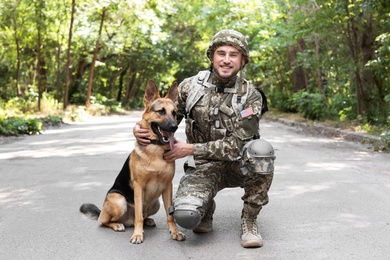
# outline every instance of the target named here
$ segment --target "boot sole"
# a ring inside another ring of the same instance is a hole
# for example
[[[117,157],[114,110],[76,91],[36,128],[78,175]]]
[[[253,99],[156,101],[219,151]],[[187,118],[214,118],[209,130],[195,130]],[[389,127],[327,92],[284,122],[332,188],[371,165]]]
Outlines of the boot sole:
[[[263,242],[261,241],[253,240],[249,240],[251,241],[241,241],[241,243],[240,243],[242,247],[247,248],[254,248],[261,247],[263,246]]]

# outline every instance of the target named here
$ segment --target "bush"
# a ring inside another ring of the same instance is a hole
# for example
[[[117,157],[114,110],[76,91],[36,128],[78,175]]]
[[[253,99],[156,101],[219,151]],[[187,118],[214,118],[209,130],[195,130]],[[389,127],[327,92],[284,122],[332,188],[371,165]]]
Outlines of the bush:
[[[11,136],[16,136],[24,134],[26,134],[30,135],[40,133],[42,130],[42,122],[38,119],[26,119],[18,117],[13,117],[15,118],[0,118],[0,135]]]
[[[270,93],[269,97],[270,105],[278,110],[282,112],[289,112],[296,113],[297,111],[297,107],[292,103],[292,99],[289,99],[289,96],[280,91],[276,91],[271,93]]]
[[[380,138],[385,147],[386,152],[387,151],[390,151],[390,131],[384,131],[380,134]]]
[[[327,106],[325,98],[322,94],[314,93],[310,93],[306,91],[300,91],[293,94],[292,102],[293,106],[297,107],[300,114],[305,118],[312,120],[322,120],[328,116],[327,111]]]
[[[12,117],[10,118],[0,117],[0,135],[9,136],[17,136],[25,134],[30,135],[41,133],[44,125],[56,126],[62,124],[63,122],[61,117],[53,116],[50,115],[44,118],[28,118],[28,119],[20,117]]]

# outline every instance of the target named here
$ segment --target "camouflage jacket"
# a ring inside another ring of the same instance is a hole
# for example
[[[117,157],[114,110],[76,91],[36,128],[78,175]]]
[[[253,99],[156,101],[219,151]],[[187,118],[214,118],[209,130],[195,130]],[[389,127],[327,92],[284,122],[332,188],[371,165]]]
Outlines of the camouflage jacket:
[[[237,91],[233,91],[225,92],[220,89],[217,91],[199,83],[199,74],[186,79],[179,85],[178,114],[178,118],[179,124],[185,116],[187,142],[194,144],[194,160],[211,160],[236,161],[239,156],[242,147],[249,141],[259,137],[259,124],[263,99],[260,93],[252,84],[245,80],[241,80],[246,89],[245,97],[241,101],[239,114],[233,104],[237,101]],[[194,105],[188,106],[194,91],[197,92],[202,91]],[[237,90],[237,82],[234,88]],[[210,83],[210,79],[206,82]],[[187,111],[190,106],[191,108]]]

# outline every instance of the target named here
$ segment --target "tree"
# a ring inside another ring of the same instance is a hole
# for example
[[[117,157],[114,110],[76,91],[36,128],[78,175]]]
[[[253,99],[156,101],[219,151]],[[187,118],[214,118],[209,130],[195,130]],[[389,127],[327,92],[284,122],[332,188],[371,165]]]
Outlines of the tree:
[[[270,100],[270,105],[284,111],[302,111],[297,101],[307,97],[316,97],[325,104],[328,118],[355,119],[377,124],[389,124],[390,106],[389,46],[390,42],[388,16],[390,5],[387,0],[263,0],[232,1],[220,0],[208,1],[202,0],[186,1],[150,0],[146,1],[106,0],[79,0],[76,7],[76,0],[10,0],[1,4],[0,15],[0,96],[5,102],[36,103],[41,110],[42,97],[54,98],[63,103],[64,110],[69,105],[90,105],[92,98],[101,100],[114,99],[123,105],[132,107],[142,105],[142,95],[147,79],[156,80],[164,93],[174,80],[178,82],[202,69],[206,69],[211,65],[205,53],[212,36],[221,29],[230,28],[240,31],[246,36],[250,47],[250,62],[245,69],[247,76],[254,84],[263,88]],[[308,104],[305,109],[312,109],[316,104]],[[25,109],[32,109],[30,104]]]
[[[99,32],[98,37],[96,41],[96,45],[94,50],[93,57],[91,65],[89,78],[88,83],[87,93],[86,100],[86,105],[87,107],[90,106],[90,100],[92,89],[94,73],[95,65],[97,57],[100,47],[100,41],[103,27],[105,16],[106,10],[105,6],[102,10],[102,15],[101,13]]]
[[[71,61],[71,52],[72,44],[73,28],[75,9],[76,3],[75,5],[75,0],[72,0],[71,9],[71,16],[69,29],[68,40],[67,56],[65,68],[66,72],[65,79],[64,94],[63,105],[63,109],[66,109],[68,104],[68,100],[69,84],[71,77],[70,67]]]
[[[41,111],[41,105],[42,95],[45,89],[46,82],[46,63],[45,58],[43,53],[44,49],[45,41],[44,37],[45,33],[45,16],[44,14],[45,4],[43,0],[37,0],[34,3],[36,18],[37,39],[36,44],[36,63],[37,61],[36,69],[38,81],[38,110]]]

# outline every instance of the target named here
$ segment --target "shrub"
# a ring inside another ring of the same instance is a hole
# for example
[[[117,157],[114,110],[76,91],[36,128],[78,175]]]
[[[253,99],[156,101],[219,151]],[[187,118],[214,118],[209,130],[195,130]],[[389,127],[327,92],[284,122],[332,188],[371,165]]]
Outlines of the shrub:
[[[0,135],[10,136],[14,135],[15,136],[26,134],[30,135],[40,133],[42,130],[42,122],[38,119],[26,119],[18,117],[15,117],[11,118],[0,118]]]
[[[327,109],[326,111],[327,106],[325,98],[322,94],[314,93],[310,93],[306,91],[300,91],[293,94],[292,103],[294,106],[298,108],[298,112],[305,118],[312,120],[321,120],[327,117]]]

